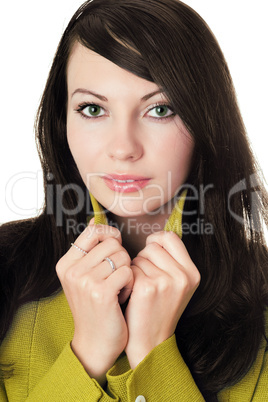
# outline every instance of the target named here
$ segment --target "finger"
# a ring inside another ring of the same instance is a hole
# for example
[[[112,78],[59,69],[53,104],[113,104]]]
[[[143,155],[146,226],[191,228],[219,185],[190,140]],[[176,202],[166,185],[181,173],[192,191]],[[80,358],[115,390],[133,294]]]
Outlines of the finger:
[[[111,238],[117,239],[120,244],[122,243],[121,235],[120,231],[116,228],[106,225],[90,225],[79,235],[74,244],[81,249],[88,253],[99,243],[107,239],[113,237]],[[65,255],[74,259],[80,259],[86,255],[75,247],[71,247]]]
[[[97,280],[102,280],[107,278],[122,266],[126,266],[130,267],[130,258],[126,251],[123,249],[111,255],[110,255],[109,259],[111,260],[114,266],[114,270],[111,265],[107,260],[103,259],[101,263],[99,265],[95,266],[91,273],[93,278]]]
[[[179,274],[179,271],[184,272],[187,276],[194,270],[195,272],[196,268],[190,259],[190,261],[185,262],[185,265],[182,264],[182,259],[180,259],[180,262],[178,261],[169,254],[169,252],[156,242],[148,243],[145,248],[136,256],[149,261],[155,266],[155,271],[149,270],[150,265],[143,265],[143,269],[145,270],[146,274],[152,276],[156,277],[159,273],[156,269],[157,268],[163,271],[168,274],[174,278]],[[142,262],[134,260],[137,265],[140,265]]]
[[[118,297],[118,301],[120,305],[124,304],[130,296],[132,292],[133,284],[133,281],[131,286],[127,286],[121,289],[119,294]]]
[[[128,289],[130,295],[133,285],[133,273],[131,268],[127,266],[122,266],[116,270],[109,276],[108,277],[106,281],[108,287],[119,295],[120,291],[125,288],[126,289]]]
[[[86,257],[81,260],[81,266],[86,266],[87,268],[91,268],[96,266],[103,262],[103,260],[107,257],[111,258],[112,255],[120,251],[121,251],[126,254],[125,261],[125,265],[130,265],[130,258],[127,253],[118,240],[112,237],[110,237],[95,246],[86,256]],[[106,264],[108,264],[107,261]]]
[[[158,274],[161,272],[161,268],[160,268],[154,263],[145,257],[138,255],[139,256],[135,257],[132,263],[135,268],[133,268],[134,275],[138,275],[139,271],[142,271],[144,275],[145,275],[150,278],[153,278],[160,275]],[[136,269],[138,268],[139,270]]]
[[[155,233],[147,237],[146,244],[147,245],[154,243],[156,243],[164,249],[180,264],[184,267],[190,266],[194,265],[194,264],[184,244],[177,234],[173,232],[167,232],[164,231]]]
[[[118,297],[119,304],[121,304],[125,303],[127,299],[128,299],[131,294],[133,290],[134,282],[134,278],[133,271],[131,277],[131,278],[129,282],[121,289],[119,294]],[[133,270],[130,267],[131,271]]]
[[[138,255],[134,261],[136,265],[141,266],[142,263],[142,269],[145,270],[146,274],[150,276],[154,275],[155,276],[159,274],[158,269],[167,273],[173,276],[177,273],[178,269],[182,269],[184,272],[185,268],[176,260],[161,246],[158,243],[154,242],[147,245]],[[152,264],[146,264],[146,261],[151,262]],[[152,271],[152,265],[155,269]]]

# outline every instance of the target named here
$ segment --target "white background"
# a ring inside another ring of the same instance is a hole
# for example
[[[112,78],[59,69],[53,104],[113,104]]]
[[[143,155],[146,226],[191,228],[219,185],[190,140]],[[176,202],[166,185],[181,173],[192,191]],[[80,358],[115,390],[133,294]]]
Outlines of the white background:
[[[34,0],[13,0],[12,2],[2,1],[0,5],[1,24],[0,29],[1,60],[0,81],[1,92],[0,96],[1,124],[0,147],[0,222],[34,216],[43,205],[42,175],[34,141],[33,127],[35,115],[53,57],[61,35],[73,13],[81,4],[81,0],[52,0],[40,1]],[[195,9],[207,22],[216,36],[227,59],[235,85],[241,110],[252,146],[266,177],[268,176],[267,146],[268,130],[267,118],[268,110],[268,80],[267,76],[268,66],[267,45],[268,33],[266,0],[226,0],[222,1],[208,0],[188,0],[184,2]]]

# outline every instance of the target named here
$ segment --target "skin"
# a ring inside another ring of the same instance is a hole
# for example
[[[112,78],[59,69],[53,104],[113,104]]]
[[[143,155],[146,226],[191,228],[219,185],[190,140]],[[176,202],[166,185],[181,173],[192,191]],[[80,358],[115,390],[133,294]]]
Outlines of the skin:
[[[200,275],[182,242],[176,234],[162,230],[170,213],[169,204],[189,173],[194,144],[180,118],[167,107],[156,109],[156,104],[168,105],[167,99],[156,84],[140,78],[124,70],[97,54],[75,43],[69,62],[67,72],[68,95],[67,118],[67,135],[69,146],[82,178],[97,200],[112,213],[114,221],[127,227],[128,220],[135,218],[136,225],[130,230],[119,230],[111,226],[95,225],[93,221],[76,240],[77,245],[88,252],[86,256],[73,247],[58,262],[56,269],[74,318],[75,330],[72,345],[73,350],[91,377],[96,378],[102,385],[105,381],[105,373],[114,363],[122,351],[126,352],[131,368],[135,368],[151,350],[173,334],[180,317],[199,284]],[[104,184],[102,173],[136,174],[150,179],[149,184],[139,191],[128,193],[116,193]],[[151,233],[137,232],[137,225],[146,223],[151,229]],[[80,104],[93,103],[98,106],[97,117],[92,118],[92,108]],[[108,256],[115,262],[116,269],[113,273],[109,264],[103,259]],[[120,306],[131,295],[124,316]],[[157,224],[160,229],[156,232],[151,228]],[[106,99],[88,93],[84,90],[100,95]]]
[[[190,168],[194,144],[181,119],[170,110],[165,119],[156,118],[155,104],[169,104],[165,94],[158,93],[146,100],[142,99],[161,89],[156,84],[140,78],[117,66],[101,56],[77,43],[73,49],[69,62],[67,75],[68,93],[67,126],[67,137],[70,149],[82,178],[88,188],[98,201],[108,210],[112,212],[116,221],[120,222],[120,226],[130,218],[135,218],[136,224],[149,222],[151,226],[155,223],[161,227],[170,214],[171,210],[168,203],[178,191],[187,178]],[[103,174],[115,174],[130,174],[150,178],[148,185],[141,191],[125,194],[112,191],[106,185],[103,180]],[[89,113],[88,107],[78,113],[79,106],[84,103],[94,103],[103,109],[98,118],[85,119]],[[79,89],[88,90],[105,97],[107,101],[100,100],[98,97],[80,92],[75,92]],[[132,235],[132,243],[135,235],[135,228]]]

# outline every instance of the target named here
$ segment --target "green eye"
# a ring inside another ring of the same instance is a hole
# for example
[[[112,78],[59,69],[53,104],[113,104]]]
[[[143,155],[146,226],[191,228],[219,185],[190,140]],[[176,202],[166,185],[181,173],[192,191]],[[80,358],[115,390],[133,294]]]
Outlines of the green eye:
[[[160,118],[166,118],[171,116],[174,115],[173,111],[166,105],[159,105],[154,107],[150,110],[149,110],[148,114],[150,117],[162,119]]]
[[[96,105],[91,105],[87,106],[83,111],[85,115],[86,113],[86,115],[92,117],[90,116],[95,117],[100,115],[102,111],[102,108],[100,106]]]
[[[101,106],[94,104],[81,104],[83,105],[79,105],[79,108],[75,110],[82,115],[82,117],[90,119],[91,118],[97,118],[102,116],[105,115],[105,111],[104,110]]]
[[[163,117],[167,115],[165,114],[167,114],[169,110],[167,106],[159,106],[155,108],[155,110],[156,114],[160,117]]]

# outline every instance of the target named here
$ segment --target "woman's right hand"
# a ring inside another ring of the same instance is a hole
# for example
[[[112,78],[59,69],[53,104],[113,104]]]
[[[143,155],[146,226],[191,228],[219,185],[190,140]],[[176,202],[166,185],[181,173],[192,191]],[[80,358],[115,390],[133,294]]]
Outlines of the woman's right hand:
[[[128,329],[120,306],[128,297],[131,292],[133,284],[133,275],[130,266],[131,261],[127,252],[122,246],[121,234],[118,229],[105,225],[98,225],[90,224],[76,240],[75,245],[88,252],[87,256],[73,246],[59,261],[56,270],[67,299],[73,316],[75,329],[72,344],[72,349],[83,365],[90,376],[101,383],[105,382],[105,374],[125,348],[128,340]],[[113,272],[109,262],[103,260],[107,257],[111,258],[117,269]]]

